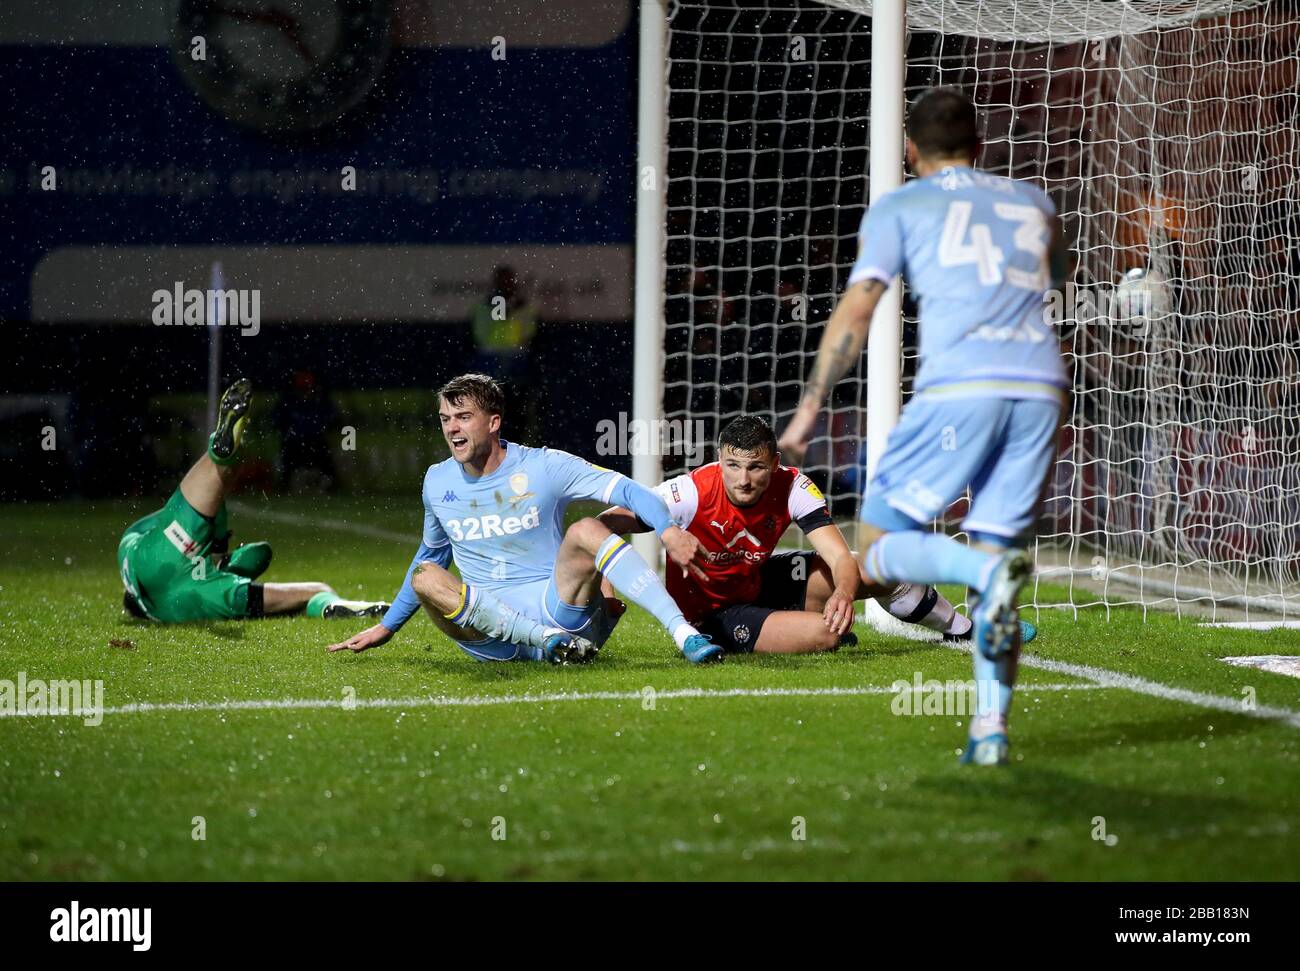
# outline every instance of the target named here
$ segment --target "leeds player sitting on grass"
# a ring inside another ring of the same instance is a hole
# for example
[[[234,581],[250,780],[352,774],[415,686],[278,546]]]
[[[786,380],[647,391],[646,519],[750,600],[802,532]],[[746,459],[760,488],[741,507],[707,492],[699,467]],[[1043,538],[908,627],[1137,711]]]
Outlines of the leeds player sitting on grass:
[[[439,420],[452,457],[428,469],[423,485],[424,535],[401,590],[382,622],[328,650],[360,652],[387,642],[423,604],[434,625],[475,659],[486,661],[539,660],[561,663],[589,661],[609,636],[618,618],[601,593],[602,577],[658,619],[688,659],[698,664],[719,657],[722,651],[687,622],[657,576],[630,546],[598,521],[589,517],[563,529],[564,510],[573,499],[622,502],[653,527],[677,568],[699,572],[703,553],[696,539],[674,524],[664,503],[651,489],[562,451],[524,446],[500,438],[504,399],[500,385],[483,374],[466,374],[450,380],[439,392]],[[461,579],[448,572],[454,559]]]
[[[669,507],[674,522],[694,535],[708,553],[702,576],[688,578],[669,571],[667,588],[692,622],[729,652],[800,653],[823,651],[857,643],[851,632],[857,599],[874,598],[899,620],[924,626],[951,640],[969,640],[972,624],[932,587],[918,584],[875,584],[866,580],[817,487],[796,469],[782,466],[773,430],[758,416],[742,415],[723,429],[718,442],[719,461],[666,481],[656,489]],[[646,531],[647,526],[628,510],[613,507],[598,518],[617,533]],[[791,522],[798,524],[815,551],[773,552]],[[1026,641],[1036,633],[1026,624]]]
[[[265,541],[244,545],[227,553],[230,532],[224,498],[233,473],[252,400],[251,384],[242,378],[225,391],[220,403],[215,431],[210,435],[207,453],[193,465],[163,508],[129,525],[120,542],[117,557],[125,591],[123,600],[126,611],[134,617],[169,622],[255,618],[306,610],[307,616],[328,619],[379,616],[389,608],[388,603],[344,600],[323,582],[255,583],[270,565],[272,551]]]

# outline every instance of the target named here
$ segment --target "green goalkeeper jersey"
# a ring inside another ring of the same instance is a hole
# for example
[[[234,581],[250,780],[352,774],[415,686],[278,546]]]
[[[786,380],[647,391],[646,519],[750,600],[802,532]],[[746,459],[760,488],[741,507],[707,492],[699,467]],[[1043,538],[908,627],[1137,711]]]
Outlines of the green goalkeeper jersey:
[[[241,619],[249,616],[250,579],[215,567],[210,552],[214,543],[228,534],[225,505],[210,519],[195,511],[177,488],[163,508],[136,521],[125,530],[119,545],[117,557],[123,583],[148,617],[161,622],[180,622],[213,619]]]

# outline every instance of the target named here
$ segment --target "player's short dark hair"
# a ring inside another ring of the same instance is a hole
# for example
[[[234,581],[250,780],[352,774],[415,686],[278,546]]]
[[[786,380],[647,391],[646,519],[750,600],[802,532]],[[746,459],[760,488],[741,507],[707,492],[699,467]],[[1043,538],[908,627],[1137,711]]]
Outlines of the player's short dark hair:
[[[438,390],[438,396],[454,406],[467,398],[487,414],[504,415],[504,393],[499,383],[490,376],[480,373],[466,373],[451,379]]]
[[[954,87],[934,87],[923,93],[911,106],[906,123],[907,133],[921,155],[934,158],[954,158],[973,153],[979,146],[979,133],[975,105],[967,95]]]
[[[746,414],[738,417],[731,422],[721,431],[718,441],[719,455],[723,447],[729,447],[740,452],[759,454],[765,451],[769,456],[775,456],[777,451],[777,440],[771,427],[762,417]]]

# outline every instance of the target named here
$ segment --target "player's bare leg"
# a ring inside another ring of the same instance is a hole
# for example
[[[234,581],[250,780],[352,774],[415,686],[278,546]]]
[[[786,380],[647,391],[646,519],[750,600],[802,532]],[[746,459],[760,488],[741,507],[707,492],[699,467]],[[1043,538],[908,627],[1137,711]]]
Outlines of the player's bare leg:
[[[306,609],[308,603],[316,594],[334,592],[328,584],[317,582],[293,582],[289,583],[263,583],[263,612],[267,615],[286,614],[295,613]]]
[[[555,578],[557,594],[563,602],[583,607],[602,594],[602,578],[607,578],[615,589],[653,615],[672,636],[679,649],[694,663],[718,662],[723,656],[722,650],[688,623],[656,574],[625,541],[597,519],[589,518],[576,521],[566,532],[556,559]]]
[[[465,584],[435,562],[423,562],[415,567],[412,577],[412,588],[436,626],[455,641],[475,641],[487,637],[504,640],[524,647],[532,659],[563,663],[587,661],[596,653],[595,646],[584,639],[537,622],[505,604],[489,590]]]
[[[189,470],[179,486],[182,496],[200,514],[209,517],[215,516],[220,509],[234,474],[234,464],[252,401],[252,387],[248,379],[239,379],[223,393],[218,410],[216,425],[210,437],[208,450]]]
[[[193,509],[205,517],[214,517],[222,506],[228,487],[234,476],[234,466],[217,466],[206,453],[189,470],[180,483],[181,494]]]
[[[804,610],[821,614],[834,589],[833,571],[820,555],[812,554],[808,558],[808,574]],[[860,579],[854,600],[885,597],[892,593],[895,587],[874,583],[860,573]]]
[[[822,612],[792,611],[777,611],[769,615],[763,623],[758,639],[753,648],[754,653],[793,654],[822,652],[837,650],[841,645],[842,636],[829,630]]]
[[[234,473],[234,465],[251,406],[253,393],[251,383],[246,379],[239,379],[224,392],[218,408],[216,426],[210,436],[207,453],[194,464],[181,481],[180,490],[186,501],[203,516],[212,517],[219,511]]]
[[[613,533],[596,519],[584,519],[576,522],[566,531],[557,555],[554,574],[557,594],[562,602],[576,606],[585,606],[591,603],[596,596],[601,596],[603,576],[596,568],[596,558],[601,546]]]
[[[455,640],[472,640],[484,638],[485,634],[471,626],[463,626],[452,622],[447,615],[458,611],[461,594],[461,582],[448,571],[431,562],[417,567],[411,583],[430,619],[440,631]]]

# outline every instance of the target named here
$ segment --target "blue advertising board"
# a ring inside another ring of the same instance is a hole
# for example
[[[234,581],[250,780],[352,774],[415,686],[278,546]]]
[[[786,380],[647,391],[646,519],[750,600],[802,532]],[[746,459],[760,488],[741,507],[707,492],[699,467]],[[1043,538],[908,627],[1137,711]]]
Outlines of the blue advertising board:
[[[209,265],[221,261],[229,287],[261,287],[263,320],[438,320],[461,316],[467,299],[482,291],[496,262],[512,262],[552,317],[603,320],[628,318],[634,211],[633,18],[628,0],[501,0],[471,5],[349,0],[162,0],[122,5],[63,0],[13,0],[0,17],[0,81],[9,96],[0,179],[0,320],[148,322],[150,294],[163,287],[206,285]],[[297,119],[290,104],[242,112],[236,95],[301,58],[304,79],[347,44],[346,26],[329,20],[348,6],[387,18],[386,42],[368,53],[374,73],[350,93],[317,92],[317,119]],[[224,57],[225,73],[202,70]]]

